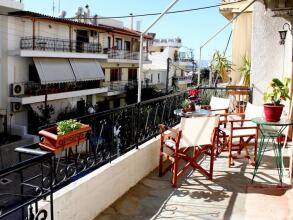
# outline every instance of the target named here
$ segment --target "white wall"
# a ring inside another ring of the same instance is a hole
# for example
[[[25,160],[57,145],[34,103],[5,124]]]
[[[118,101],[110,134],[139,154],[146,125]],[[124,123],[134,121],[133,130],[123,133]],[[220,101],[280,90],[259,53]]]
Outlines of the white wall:
[[[272,17],[273,13],[268,9],[266,12],[265,7],[262,3],[258,1],[254,3],[252,27],[252,48],[251,61],[252,59],[251,68],[251,82],[255,86],[253,94],[253,99],[254,103],[259,104],[263,104],[262,96],[272,78],[277,77],[281,78],[286,75],[291,77],[292,67],[292,35],[288,31],[285,45],[280,45],[279,43],[280,39],[278,30],[282,30],[284,22],[289,22],[284,19],[277,17]]]
[[[160,139],[157,137],[140,146],[138,150],[135,149],[106,165],[74,182],[58,191],[54,195],[54,219],[59,220],[63,220],[67,219],[74,220],[86,220],[93,219],[100,213],[118,199],[132,187],[136,185],[139,181],[157,167],[159,163],[159,149]],[[38,208],[44,208],[48,210],[49,206],[48,202],[42,201]]]

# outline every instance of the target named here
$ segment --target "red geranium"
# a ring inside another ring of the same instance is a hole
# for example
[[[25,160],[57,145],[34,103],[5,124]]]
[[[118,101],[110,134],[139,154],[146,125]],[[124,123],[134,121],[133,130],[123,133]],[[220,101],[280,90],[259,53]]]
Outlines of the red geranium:
[[[190,98],[195,97],[197,97],[199,95],[200,91],[199,89],[192,89],[188,91],[188,95]]]

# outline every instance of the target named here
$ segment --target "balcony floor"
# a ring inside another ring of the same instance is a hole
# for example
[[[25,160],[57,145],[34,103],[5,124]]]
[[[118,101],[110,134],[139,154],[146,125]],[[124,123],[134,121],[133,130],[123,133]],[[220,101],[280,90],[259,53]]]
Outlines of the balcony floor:
[[[278,187],[278,176],[275,164],[273,150],[269,149],[265,153],[254,184],[250,184],[253,168],[246,160],[236,160],[234,167],[228,169],[227,158],[227,154],[224,152],[215,160],[213,181],[209,181],[198,172],[190,170],[182,179],[178,188],[172,188],[169,180],[171,176],[158,177],[158,170],[154,171],[135,186],[97,217],[95,220],[123,220],[129,219],[133,220],[140,219],[174,219],[178,220],[197,219],[287,219],[293,219],[293,191],[289,185],[283,185],[283,187]],[[286,157],[285,166],[288,161]]]

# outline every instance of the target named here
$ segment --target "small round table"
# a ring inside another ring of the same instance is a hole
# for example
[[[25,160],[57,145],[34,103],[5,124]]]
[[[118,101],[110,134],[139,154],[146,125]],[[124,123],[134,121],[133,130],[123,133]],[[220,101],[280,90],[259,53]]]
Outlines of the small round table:
[[[285,130],[287,126],[289,126],[293,125],[293,121],[289,119],[285,119],[283,118],[279,120],[281,121],[275,122],[269,122],[265,120],[265,119],[261,117],[256,117],[258,118],[253,118],[252,121],[253,122],[257,125],[260,132],[260,141],[258,146],[258,150],[255,167],[253,174],[253,176],[251,182],[253,183],[254,178],[260,165],[263,155],[270,141],[273,145],[276,161],[277,168],[280,182],[282,184],[283,171],[282,150],[282,143],[277,141],[276,140],[277,137],[281,136],[283,131]],[[275,126],[275,129],[271,128]]]
[[[188,112],[186,113],[182,112],[182,109],[175,109],[174,112],[175,115],[182,117],[198,117],[207,116],[211,115],[211,112],[207,110],[203,109],[197,110],[199,111]]]

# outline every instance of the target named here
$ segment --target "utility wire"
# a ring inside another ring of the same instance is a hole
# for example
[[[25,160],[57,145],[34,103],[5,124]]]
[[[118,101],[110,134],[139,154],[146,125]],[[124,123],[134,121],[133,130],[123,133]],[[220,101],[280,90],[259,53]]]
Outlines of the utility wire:
[[[239,0],[237,1],[236,1],[224,3],[213,5],[195,8],[189,9],[179,10],[167,12],[166,14],[170,14],[183,13],[188,12],[201,10],[213,8],[222,6],[235,4],[237,3],[247,1],[245,0]],[[84,19],[98,19],[96,20],[105,19],[113,19],[135,17],[142,17],[159,15],[162,13],[157,12],[155,13],[150,13],[133,15],[117,16],[110,16],[100,17],[96,17],[90,16],[92,17],[81,18]],[[0,12],[0,15],[4,16],[8,16],[21,17],[21,15],[5,14],[1,14]],[[75,17],[68,17],[63,19],[71,20],[78,19]],[[36,18],[44,18],[44,16],[33,16]]]
[[[237,1],[224,3],[208,6],[201,7],[189,9],[179,10],[167,12],[166,14],[170,14],[181,13],[194,11],[208,9],[222,6],[227,5],[235,4],[240,2],[247,1],[245,0],[241,0]],[[111,19],[124,18],[135,17],[139,17],[152,16],[159,15],[162,13],[148,13],[144,14],[130,15],[121,16],[101,17],[95,19]],[[82,18],[85,19],[92,19],[96,17],[89,17],[87,18]],[[77,19],[73,17],[74,18],[65,18],[68,19]]]

